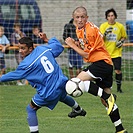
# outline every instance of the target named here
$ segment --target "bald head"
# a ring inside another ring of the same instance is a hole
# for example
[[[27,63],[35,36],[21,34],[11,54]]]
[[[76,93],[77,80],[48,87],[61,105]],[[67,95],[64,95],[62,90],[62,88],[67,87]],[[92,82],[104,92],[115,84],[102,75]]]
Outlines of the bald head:
[[[73,12],[73,16],[75,13],[80,13],[78,12],[82,13],[81,12],[86,16],[87,16],[87,11],[85,7],[81,6],[77,7]]]
[[[75,23],[79,30],[80,29],[84,27],[86,23],[88,18],[87,13],[87,11],[85,7],[79,6],[81,7],[77,7],[73,12],[73,18]]]

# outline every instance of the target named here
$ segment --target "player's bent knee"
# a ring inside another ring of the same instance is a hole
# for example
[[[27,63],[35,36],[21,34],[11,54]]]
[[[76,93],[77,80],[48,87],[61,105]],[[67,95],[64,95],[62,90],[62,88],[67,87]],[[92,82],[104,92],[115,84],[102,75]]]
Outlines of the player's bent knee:
[[[26,108],[27,113],[35,112],[37,110],[33,108],[32,108],[29,104]]]
[[[42,107],[37,106],[31,99],[31,103],[27,106],[26,110],[28,111],[26,112],[34,112],[41,108]]]

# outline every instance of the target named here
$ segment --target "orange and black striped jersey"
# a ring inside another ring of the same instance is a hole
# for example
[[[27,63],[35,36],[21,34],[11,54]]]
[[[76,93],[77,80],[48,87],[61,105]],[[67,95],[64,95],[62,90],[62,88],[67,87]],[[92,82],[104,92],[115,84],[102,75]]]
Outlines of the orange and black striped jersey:
[[[89,53],[88,59],[84,58],[85,63],[86,62],[90,62],[92,63],[100,60],[104,60],[107,63],[112,65],[113,64],[110,56],[105,47],[104,43],[103,36],[100,32],[99,28],[97,26],[90,22],[87,22],[84,28],[80,29],[76,28],[76,32],[78,37],[81,44],[82,46],[83,44],[84,50],[84,51]]]

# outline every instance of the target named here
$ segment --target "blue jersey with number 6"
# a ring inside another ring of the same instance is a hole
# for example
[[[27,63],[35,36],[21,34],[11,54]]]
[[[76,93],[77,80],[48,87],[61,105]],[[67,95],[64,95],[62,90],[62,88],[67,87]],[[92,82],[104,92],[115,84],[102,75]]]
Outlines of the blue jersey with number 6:
[[[57,93],[61,91],[64,91],[65,94],[65,85],[68,79],[62,72],[62,71],[57,63],[55,59],[55,57],[58,57],[64,49],[60,42],[55,38],[53,38],[48,41],[48,45],[39,46],[37,47],[26,57],[24,59],[20,64],[16,70],[12,72],[10,72],[4,75],[0,78],[0,81],[9,81],[23,79],[27,79],[31,85],[32,87],[36,88],[37,93],[42,97],[45,99],[50,100],[54,99],[59,96],[58,95]]]

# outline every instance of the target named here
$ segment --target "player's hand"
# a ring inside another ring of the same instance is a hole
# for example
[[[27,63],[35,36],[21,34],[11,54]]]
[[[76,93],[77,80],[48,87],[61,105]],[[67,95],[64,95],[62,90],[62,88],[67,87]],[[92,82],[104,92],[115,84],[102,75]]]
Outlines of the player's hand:
[[[73,47],[76,45],[75,42],[75,40],[69,37],[67,39],[66,37],[65,43],[72,48]]]
[[[124,40],[121,40],[116,43],[116,47],[118,48],[122,47],[122,46],[124,42]]]
[[[45,33],[40,32],[39,35],[40,38],[44,40],[44,42],[46,42],[47,43],[49,39],[47,37]]]
[[[107,28],[104,34],[104,36],[108,36],[106,35],[110,33],[113,31],[113,27],[108,27],[110,28]]]

